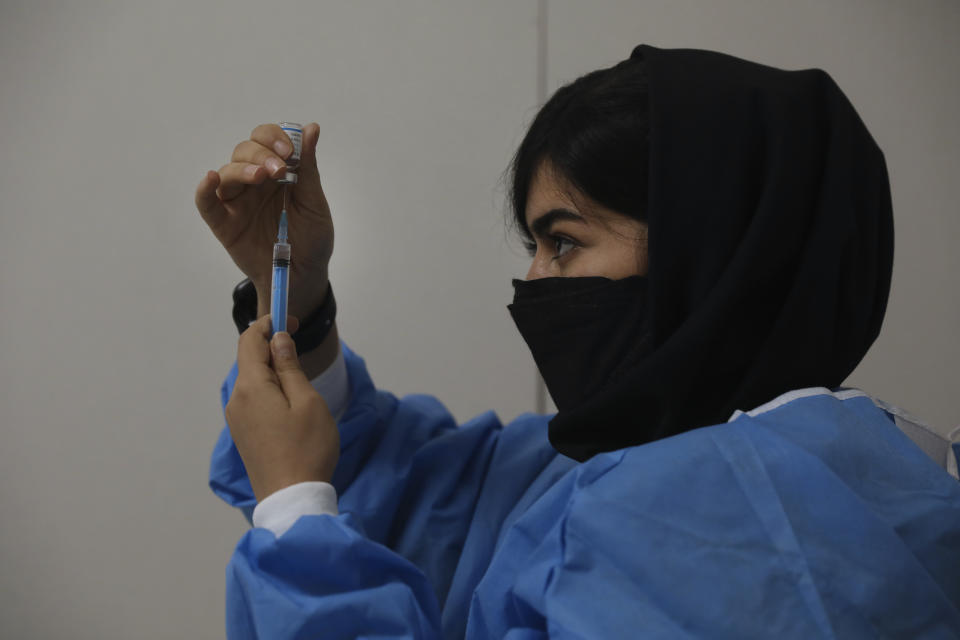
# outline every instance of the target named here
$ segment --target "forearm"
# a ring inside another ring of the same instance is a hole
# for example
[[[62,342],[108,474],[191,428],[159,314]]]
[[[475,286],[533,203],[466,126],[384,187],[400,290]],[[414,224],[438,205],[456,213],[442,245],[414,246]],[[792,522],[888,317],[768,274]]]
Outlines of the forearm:
[[[334,323],[329,332],[320,345],[316,348],[308,352],[301,354],[299,359],[304,372],[309,379],[313,379],[325,371],[332,365],[340,350],[340,343],[336,323]]]

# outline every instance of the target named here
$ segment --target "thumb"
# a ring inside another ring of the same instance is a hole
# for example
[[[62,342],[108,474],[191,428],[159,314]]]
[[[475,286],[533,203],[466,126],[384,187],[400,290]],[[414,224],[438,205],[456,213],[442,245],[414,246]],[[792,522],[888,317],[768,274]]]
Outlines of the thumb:
[[[305,195],[311,198],[321,198],[325,203],[317,163],[316,154],[320,131],[318,123],[311,123],[303,129],[299,174],[298,189]]]
[[[317,394],[301,368],[294,343],[290,335],[286,332],[276,332],[270,342],[273,368],[279,378],[282,391],[289,401],[293,405],[306,396]]]

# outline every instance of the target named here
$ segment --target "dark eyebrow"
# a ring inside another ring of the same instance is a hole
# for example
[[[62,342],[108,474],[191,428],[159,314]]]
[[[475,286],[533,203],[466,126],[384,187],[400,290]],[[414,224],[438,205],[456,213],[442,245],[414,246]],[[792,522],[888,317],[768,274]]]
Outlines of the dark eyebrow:
[[[582,216],[566,209],[553,209],[536,219],[531,226],[531,232],[534,237],[544,237],[555,223],[559,221],[569,221],[583,223],[587,222]]]

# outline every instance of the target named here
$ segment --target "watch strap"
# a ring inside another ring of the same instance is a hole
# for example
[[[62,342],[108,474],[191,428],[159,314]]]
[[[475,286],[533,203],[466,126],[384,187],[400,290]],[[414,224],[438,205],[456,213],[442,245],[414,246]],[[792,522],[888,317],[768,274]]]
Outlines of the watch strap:
[[[334,324],[336,313],[336,302],[332,290],[332,286],[328,283],[327,293],[321,305],[306,318],[302,320],[297,331],[292,337],[296,346],[298,355],[311,351],[319,346],[327,336]],[[255,287],[249,278],[245,278],[233,290],[233,319],[239,332],[243,333],[256,318],[257,304],[257,296]]]

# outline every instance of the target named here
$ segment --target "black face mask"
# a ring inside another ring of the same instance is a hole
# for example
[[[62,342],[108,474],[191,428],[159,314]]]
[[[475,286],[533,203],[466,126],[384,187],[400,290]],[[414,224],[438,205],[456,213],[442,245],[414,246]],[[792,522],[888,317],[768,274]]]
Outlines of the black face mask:
[[[554,401],[560,411],[575,408],[605,385],[616,380],[633,365],[650,352],[650,333],[647,329],[647,278],[640,276],[632,276],[618,281],[600,277],[568,278],[546,278],[529,281],[514,280],[515,295],[513,304],[507,306],[518,329],[529,347]]]

